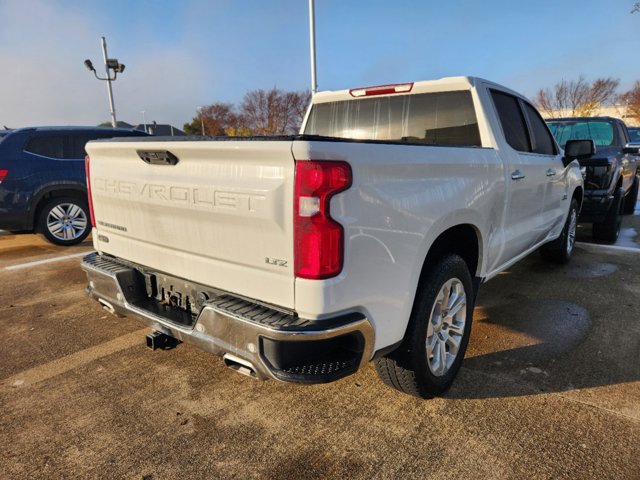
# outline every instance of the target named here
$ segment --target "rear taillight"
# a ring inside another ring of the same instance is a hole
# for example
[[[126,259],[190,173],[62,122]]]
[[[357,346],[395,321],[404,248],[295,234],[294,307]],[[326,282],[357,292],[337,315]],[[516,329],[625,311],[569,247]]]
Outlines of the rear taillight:
[[[0,169],[0,185],[4,179],[5,179],[9,172],[9,170],[5,169]]]
[[[88,202],[92,227],[96,228],[96,224],[94,215],[92,195],[91,189],[90,176],[90,159],[89,155],[86,155],[85,160],[85,168],[86,178],[88,197]]]
[[[296,161],[294,208],[295,224],[294,243],[295,273],[296,277],[310,279],[325,279],[339,274],[343,268],[344,246],[344,228],[330,217],[330,200],[332,196],[349,188],[352,180],[351,168],[348,163],[337,161],[310,161]]]

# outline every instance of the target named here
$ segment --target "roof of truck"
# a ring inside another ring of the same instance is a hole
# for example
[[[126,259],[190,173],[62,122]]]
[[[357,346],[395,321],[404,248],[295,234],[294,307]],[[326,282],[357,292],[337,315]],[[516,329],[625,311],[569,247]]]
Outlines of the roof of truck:
[[[384,85],[360,87],[348,89],[331,91],[324,91],[316,93],[313,97],[313,103],[321,103],[347,100],[367,96],[363,94],[360,97],[359,93],[369,89],[380,89],[385,92],[396,87],[396,91],[388,91],[388,93],[377,93],[376,96],[382,96],[395,95],[405,93],[429,93],[447,91],[470,90],[477,87],[482,84],[494,88],[511,93],[517,96],[525,98],[523,95],[499,84],[479,77],[467,76],[459,76],[455,77],[446,77],[439,79]]]
[[[36,126],[34,127],[21,127],[9,130],[10,133],[34,131],[57,132],[67,132],[90,131],[101,131],[108,132],[112,131],[119,132],[133,132],[133,128],[117,128],[98,126]]]
[[[550,122],[575,122],[596,121],[615,121],[625,123],[620,119],[615,117],[607,116],[593,116],[589,117],[559,117],[546,119],[545,121]]]

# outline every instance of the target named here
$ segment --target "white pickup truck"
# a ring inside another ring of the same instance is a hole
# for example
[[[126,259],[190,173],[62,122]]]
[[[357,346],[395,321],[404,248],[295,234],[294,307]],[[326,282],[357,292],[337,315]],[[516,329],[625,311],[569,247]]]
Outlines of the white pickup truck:
[[[591,148],[587,141],[574,141],[563,155],[539,114],[524,97],[506,88],[478,78],[461,77],[315,94],[300,135],[269,138],[149,138],[96,141],[88,143],[87,169],[95,251],[81,263],[89,279],[88,293],[112,313],[136,316],[153,329],[146,342],[153,348],[171,346],[180,340],[221,356],[229,367],[255,378],[307,383],[329,382],[351,374],[374,358],[381,380],[403,392],[427,398],[445,391],[461,366],[470,333],[474,303],[479,285],[538,248],[549,259],[564,263],[572,254],[577,217],[583,198],[583,184],[577,157]]]

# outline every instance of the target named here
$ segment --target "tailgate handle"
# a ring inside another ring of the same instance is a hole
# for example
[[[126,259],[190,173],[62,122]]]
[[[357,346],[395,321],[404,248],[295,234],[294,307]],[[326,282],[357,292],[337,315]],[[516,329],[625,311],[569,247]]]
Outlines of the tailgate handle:
[[[176,165],[179,160],[174,154],[166,150],[137,150],[137,154],[144,162],[148,164],[159,165]]]

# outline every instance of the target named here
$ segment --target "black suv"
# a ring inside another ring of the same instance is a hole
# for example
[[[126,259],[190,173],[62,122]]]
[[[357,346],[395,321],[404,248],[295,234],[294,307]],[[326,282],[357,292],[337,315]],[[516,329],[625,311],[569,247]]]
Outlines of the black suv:
[[[60,245],[74,245],[84,240],[91,231],[84,163],[86,143],[91,140],[127,136],[147,136],[144,132],[136,130],[95,127],[37,127],[12,130],[0,136],[0,229],[12,231],[35,231],[41,233],[52,243]]]
[[[574,117],[547,120],[547,124],[559,144],[564,148],[568,140],[593,140],[595,148],[591,152],[578,158],[584,179],[584,201],[578,221],[593,223],[593,235],[598,241],[615,242],[619,235],[622,213],[633,213],[638,195],[639,181],[637,167],[639,149],[638,145],[631,145],[626,125],[622,120],[610,117]]]

